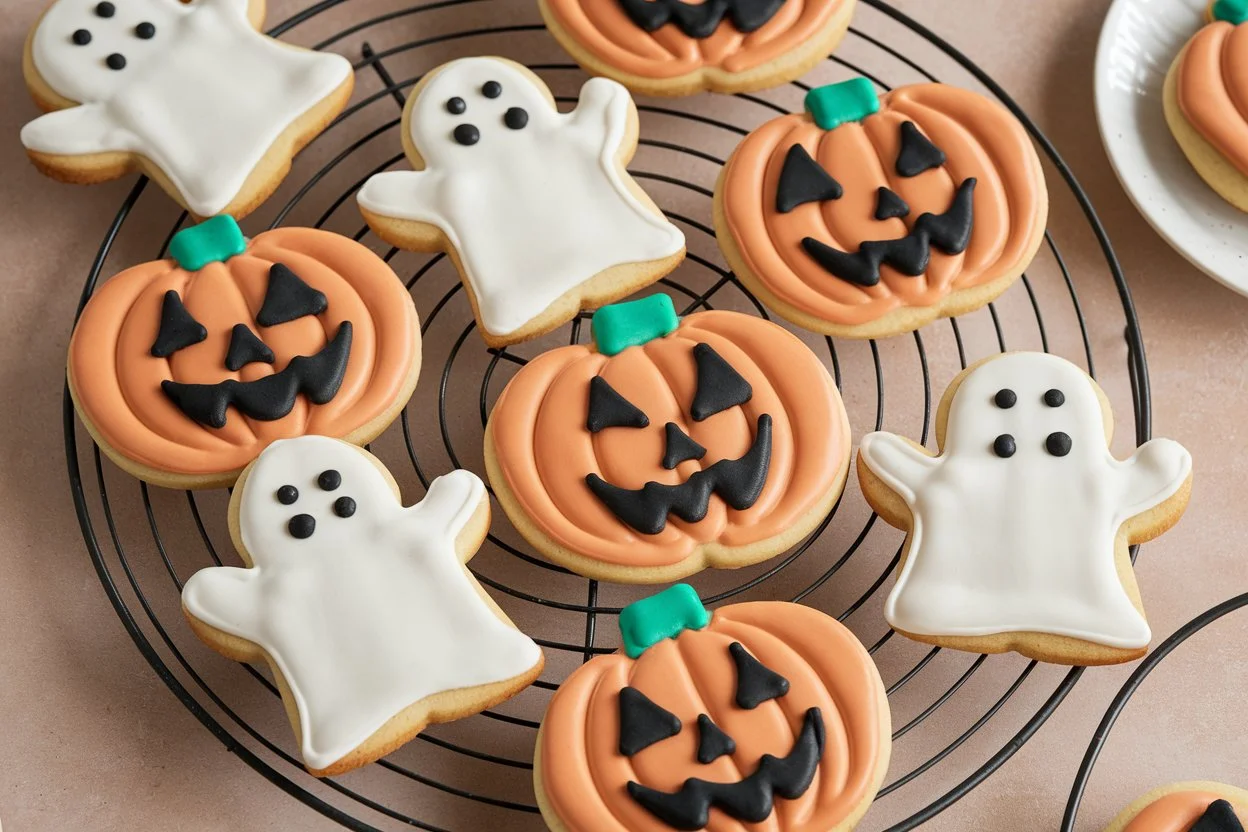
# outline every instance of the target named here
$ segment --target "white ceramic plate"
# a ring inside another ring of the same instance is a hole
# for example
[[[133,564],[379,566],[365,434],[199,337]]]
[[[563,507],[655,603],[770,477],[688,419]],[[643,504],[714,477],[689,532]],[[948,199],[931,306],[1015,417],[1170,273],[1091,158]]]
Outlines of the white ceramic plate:
[[[1172,60],[1193,33],[1203,24],[1204,0],[1114,0],[1105,19],[1098,44],[1095,66],[1095,104],[1098,123],[1108,156],[1126,192],[1148,222],[1174,248],[1202,270],[1238,293],[1248,295],[1248,215],[1227,204],[1203,182],[1187,161],[1165,123],[1162,107],[1162,84]]]

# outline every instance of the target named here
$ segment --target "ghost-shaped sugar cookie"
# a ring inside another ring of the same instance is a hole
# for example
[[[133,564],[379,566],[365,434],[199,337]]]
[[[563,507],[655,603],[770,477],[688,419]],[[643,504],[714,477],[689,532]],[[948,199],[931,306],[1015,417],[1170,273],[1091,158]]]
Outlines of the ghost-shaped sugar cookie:
[[[613,302],[669,274],[684,257],[684,238],[624,169],[637,145],[638,123],[635,105],[623,85],[597,77],[584,84],[575,110],[560,114],[550,91],[538,77],[519,64],[501,58],[479,57],[455,60],[429,72],[413,91],[402,116],[403,147],[415,170],[382,172],[368,179],[357,198],[366,221],[381,238],[398,247],[416,251],[447,250],[460,273],[482,335],[492,347],[534,338],[573,318],[580,310]]]
[[[975,652],[1015,652],[1044,661],[1080,665],[1117,663],[1144,655],[1151,637],[1129,557],[1129,545],[1154,538],[1175,524],[1188,503],[1192,465],[1189,453],[1172,440],[1154,439],[1141,446],[1126,460],[1117,460],[1108,448],[1114,422],[1107,398],[1093,380],[1072,363],[1050,354],[1023,352],[992,357],[967,369],[952,382],[941,402],[937,420],[938,457],[897,434],[875,432],[863,437],[858,458],[859,479],[866,499],[887,522],[909,532],[897,582],[885,603],[885,615],[892,628],[916,640]]]
[[[422,502],[404,508],[395,481],[378,460],[356,446],[328,437],[308,436],[273,442],[239,478],[230,505],[230,532],[247,567],[208,567],[191,576],[182,592],[183,611],[198,636],[216,650],[238,661],[267,660],[277,680],[307,768],[317,776],[335,775],[375,760],[416,736],[426,725],[464,717],[509,698],[535,680],[543,667],[543,654],[488,597],[463,564],[474,555],[489,528],[489,503],[483,483],[469,471],[457,470],[433,480]]]
[[[80,184],[102,183],[136,170],[147,174],[193,214],[202,217],[223,213],[242,218],[275,191],[289,169],[292,157],[338,114],[351,94],[354,74],[346,58],[284,44],[257,32],[263,22],[264,0],[54,0],[36,24],[27,41],[23,65],[27,85],[37,104],[49,112],[25,125],[20,136],[30,158],[42,172],[58,180]]]

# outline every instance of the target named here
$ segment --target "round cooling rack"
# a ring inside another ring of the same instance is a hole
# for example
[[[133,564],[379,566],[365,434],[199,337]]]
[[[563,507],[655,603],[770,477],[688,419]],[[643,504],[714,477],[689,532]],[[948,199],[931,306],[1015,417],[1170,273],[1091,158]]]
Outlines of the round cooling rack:
[[[1062,832],[1073,832],[1082,799],[1087,789],[1095,765],[1105,747],[1113,728],[1135,694],[1151,673],[1174,651],[1189,639],[1214,624],[1227,615],[1248,607],[1248,592],[1224,601],[1194,618],[1171,635],[1139,664],[1114,698],[1102,719],[1085,753],[1071,791],[1061,825]],[[1189,772],[1185,775],[1173,778],[1175,781],[1212,779],[1202,772]],[[1242,742],[1240,738],[1227,739],[1228,750]],[[1136,795],[1126,795],[1120,802],[1125,806]]]
[[[542,830],[530,782],[535,731],[552,690],[582,661],[618,647],[617,616],[622,606],[656,589],[586,581],[531,552],[496,507],[491,537],[469,565],[514,621],[542,645],[548,659],[542,679],[516,698],[475,717],[432,728],[385,760],[340,777],[318,780],[305,773],[274,684],[265,672],[226,660],[198,643],[181,616],[179,594],[183,581],[198,568],[237,561],[226,524],[227,491],[179,492],[145,486],[106,462],[78,421],[66,393],[63,423],[71,487],[86,544],[105,590],[137,647],[176,696],[223,744],[276,786],[350,829]],[[862,74],[881,88],[939,79],[994,95],[1023,121],[1045,158],[1052,217],[1046,244],[1022,280],[988,308],[880,342],[834,340],[795,330],[827,363],[843,393],[855,436],[882,427],[929,442],[933,404],[955,373],[979,357],[1009,349],[1040,349],[1067,356],[1097,377],[1135,427],[1124,443],[1150,437],[1148,378],[1138,323],[1118,261],[1087,197],[1048,140],[992,79],[942,39],[879,0],[862,0],[851,31],[835,54],[801,81],[757,94],[638,100],[642,139],[630,169],[688,238],[689,259],[660,285],[684,311],[715,307],[770,316],[724,266],[710,229],[712,187],[724,159],[750,130],[774,116],[800,109],[807,88]],[[491,351],[475,331],[469,304],[449,259],[389,250],[366,231],[353,197],[370,174],[404,166],[398,123],[405,96],[424,72],[456,56],[497,53],[526,63],[548,82],[562,107],[571,107],[585,78],[542,27],[535,3],[510,0],[441,0],[378,12],[385,0],[324,0],[272,29],[272,35],[356,57],[356,100],[299,158],[281,191],[243,225],[250,234],[276,224],[322,226],[353,237],[381,251],[408,286],[421,313],[426,365],[417,392],[399,421],[370,447],[399,479],[407,503],[418,500],[430,479],[460,465],[482,474],[482,435],[488,409],[517,368],[546,348],[588,338],[587,315],[536,342]],[[733,572],[709,570],[691,580],[707,604],[789,598],[836,615],[868,646],[884,676],[893,716],[894,744],[889,777],[862,828],[910,830],[948,808],[1009,759],[1049,717],[1079,678],[1081,670],[1038,665],[1012,655],[988,657],[935,648],[894,637],[880,613],[904,535],[876,520],[852,480],[830,518],[796,548],[762,564]],[[159,255],[184,222],[164,196],[140,179],[118,211],[86,279],[84,304],[101,277]],[[1072,275],[1062,247],[1101,256]],[[1085,317],[1084,304],[1107,313]]]

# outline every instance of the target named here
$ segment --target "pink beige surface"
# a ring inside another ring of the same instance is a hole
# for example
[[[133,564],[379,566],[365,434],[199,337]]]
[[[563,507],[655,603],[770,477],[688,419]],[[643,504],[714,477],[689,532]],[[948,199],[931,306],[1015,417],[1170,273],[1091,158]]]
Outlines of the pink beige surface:
[[[155,676],[119,624],[85,553],[70,501],[60,427],[64,356],[82,279],[129,181],[82,189],[45,180],[26,162],[16,135],[21,124],[36,113],[20,82],[21,43],[43,0],[10,0],[0,27],[1,121],[0,244],[6,266],[0,282],[0,445],[4,473],[0,483],[0,817],[5,830],[235,829],[326,830],[337,828],[266,782],[206,732]],[[1103,153],[1092,115],[1092,63],[1095,40],[1108,0],[1067,0],[1022,4],[998,0],[905,1],[898,4],[971,56],[1010,91],[1048,134],[1088,190],[1113,240],[1129,278],[1148,346],[1155,433],[1182,441],[1192,452],[1198,473],[1189,512],[1173,532],[1146,547],[1135,572],[1158,640],[1200,611],[1248,587],[1241,494],[1248,477],[1248,384],[1248,302],[1198,273],[1151,232],[1123,195]],[[1099,829],[1136,796],[1162,783],[1195,778],[1243,784],[1242,726],[1248,723],[1248,612],[1226,618],[1170,657],[1139,692],[1110,739],[1085,799],[1079,829]],[[935,830],[1055,829],[1085,745],[1110,700],[1134,667],[1126,666],[1089,671],[1049,722],[999,772],[924,828]],[[1080,300],[1089,319],[1121,320],[1117,298],[1105,279],[1096,243],[1067,199],[1055,205],[1050,221],[1072,273],[1099,275]],[[949,758],[949,774],[932,773],[948,789],[1008,740],[1053,686],[1047,682],[1010,701],[994,721]],[[1122,416],[1129,400],[1118,333],[1104,326],[1095,348],[1111,375],[1106,390],[1120,409],[1119,435],[1130,435]],[[905,810],[906,802],[936,795],[936,787],[899,790],[862,827],[873,830]],[[397,0],[362,0],[334,11],[339,23],[407,5]],[[150,259],[151,235],[132,233],[110,263]],[[165,229],[170,209],[149,195],[147,224]],[[303,0],[275,0],[271,20],[288,16]],[[983,707],[984,691],[968,691],[971,709]],[[871,410],[846,398],[852,414]]]

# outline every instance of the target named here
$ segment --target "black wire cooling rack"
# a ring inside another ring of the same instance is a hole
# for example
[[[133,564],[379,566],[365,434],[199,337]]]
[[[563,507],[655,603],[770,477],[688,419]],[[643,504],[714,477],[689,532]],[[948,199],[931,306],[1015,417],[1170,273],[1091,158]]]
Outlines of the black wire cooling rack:
[[[616,617],[622,606],[652,590],[582,580],[532,553],[496,509],[491,536],[470,566],[511,617],[546,649],[547,667],[542,680],[515,699],[473,718],[432,728],[388,758],[343,777],[317,780],[303,771],[277,692],[266,672],[225,660],[198,643],[181,618],[178,593],[188,574],[207,565],[237,562],[226,526],[226,491],[182,492],[146,487],[107,463],[80,425],[66,393],[63,420],[70,483],[85,541],[106,593],[137,647],[171,691],[225,747],[285,792],[350,829],[541,830],[530,783],[535,732],[551,691],[578,663],[617,647]],[[1022,121],[1044,154],[1052,217],[1044,248],[1020,283],[984,310],[878,343],[841,341],[798,332],[829,364],[849,410],[855,436],[883,427],[928,441],[934,402],[952,375],[980,356],[1009,349],[1042,349],[1070,357],[1097,377],[1132,419],[1136,443],[1150,438],[1148,377],[1136,315],[1118,261],[1088,198],[1047,138],[992,79],[943,39],[880,0],[862,0],[851,31],[836,54],[800,82],[759,94],[639,101],[642,140],[631,170],[689,238],[689,259],[661,285],[686,312],[714,306],[770,315],[722,264],[710,226],[712,186],[725,157],[748,131],[775,115],[799,109],[809,87],[862,74],[880,87],[941,79],[994,95]],[[515,369],[540,350],[586,337],[585,316],[534,344],[490,351],[475,333],[469,303],[447,258],[386,250],[366,229],[353,203],[355,192],[373,172],[403,165],[398,118],[407,93],[424,72],[452,57],[497,53],[525,62],[547,80],[563,107],[573,104],[584,75],[549,38],[531,0],[443,0],[385,9],[385,0],[323,0],[271,29],[271,35],[357,57],[357,100],[302,154],[280,192],[244,224],[250,233],[279,224],[315,225],[342,232],[381,250],[412,292],[422,316],[426,366],[415,396],[397,424],[372,445],[414,502],[433,477],[460,465],[482,473],[481,440],[489,407]],[[851,481],[832,515],[797,548],[763,564],[734,572],[703,573],[692,580],[708,605],[766,598],[799,600],[835,615],[857,633],[882,669],[893,713],[894,749],[889,778],[863,825],[870,829],[909,830],[934,817],[986,779],[1033,735],[1069,693],[1082,671],[1038,665],[1015,656],[977,656],[896,639],[879,612],[901,550],[902,534],[877,521]],[[118,209],[85,281],[84,304],[102,276],[163,253],[169,239],[188,219],[141,179]],[[1057,239],[1101,258],[1072,275]],[[1109,313],[1085,317],[1081,298]]]

